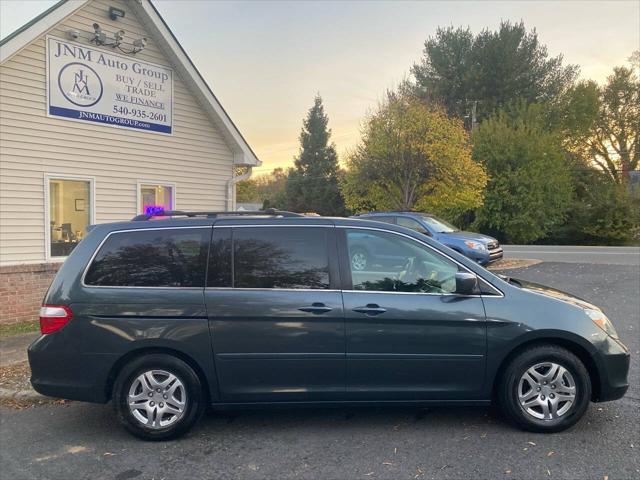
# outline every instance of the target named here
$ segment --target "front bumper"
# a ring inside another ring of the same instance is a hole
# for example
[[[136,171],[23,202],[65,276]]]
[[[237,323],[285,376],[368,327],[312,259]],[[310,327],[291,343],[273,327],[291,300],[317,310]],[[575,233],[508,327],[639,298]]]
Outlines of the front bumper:
[[[503,258],[503,250],[500,246],[496,248],[491,250],[489,250],[489,263],[499,260]]]
[[[479,264],[484,266],[494,262],[503,258],[503,250],[501,247],[497,247],[497,248],[481,253],[475,251],[469,256]]]
[[[599,375],[599,389],[594,391],[593,401],[598,402],[602,402],[616,400],[624,396],[628,389],[628,374],[630,362],[630,354],[628,348],[618,341],[608,337],[599,353],[595,357]]]

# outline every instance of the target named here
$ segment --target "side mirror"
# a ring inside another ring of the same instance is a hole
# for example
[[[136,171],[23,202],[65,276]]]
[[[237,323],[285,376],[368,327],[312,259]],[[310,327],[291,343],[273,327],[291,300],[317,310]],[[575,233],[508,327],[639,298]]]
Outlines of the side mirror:
[[[476,292],[477,279],[476,275],[470,273],[464,272],[458,272],[455,274],[456,288],[456,293],[464,295],[470,295]]]

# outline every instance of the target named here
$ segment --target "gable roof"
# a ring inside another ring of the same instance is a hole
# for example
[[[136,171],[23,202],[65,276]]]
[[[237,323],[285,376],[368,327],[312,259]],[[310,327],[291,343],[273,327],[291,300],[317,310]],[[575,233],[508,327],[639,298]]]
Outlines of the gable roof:
[[[261,163],[208,85],[158,11],[150,0],[128,1],[129,7],[160,49],[168,58],[188,88],[195,96],[205,111],[219,129],[233,152],[235,165],[246,166],[259,166]],[[0,41],[0,64],[5,62],[27,45],[47,32],[60,22],[93,0],[62,0],[5,38]]]

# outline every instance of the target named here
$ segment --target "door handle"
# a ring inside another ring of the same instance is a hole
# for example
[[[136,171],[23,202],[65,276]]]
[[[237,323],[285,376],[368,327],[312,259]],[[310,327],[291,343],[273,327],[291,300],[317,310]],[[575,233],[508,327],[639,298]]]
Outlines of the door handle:
[[[310,313],[317,315],[325,313],[332,311],[332,308],[328,307],[323,303],[314,303],[310,306],[302,307],[298,308],[299,311]]]
[[[380,307],[376,304],[368,304],[363,307],[357,307],[352,310],[358,313],[362,313],[368,316],[373,316],[381,314],[386,312],[386,309]]]

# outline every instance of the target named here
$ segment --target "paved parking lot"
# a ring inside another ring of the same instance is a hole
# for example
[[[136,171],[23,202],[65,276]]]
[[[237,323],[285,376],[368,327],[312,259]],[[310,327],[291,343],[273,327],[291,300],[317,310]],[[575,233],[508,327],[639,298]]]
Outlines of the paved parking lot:
[[[324,409],[285,411],[265,411],[207,415],[188,437],[177,441],[162,443],[143,443],[129,436],[115,422],[110,406],[75,403],[45,406],[21,411],[2,409],[0,419],[0,462],[3,478],[97,479],[228,478],[282,479],[291,478],[373,479],[386,478],[422,479],[441,478],[564,478],[623,479],[640,478],[640,379],[639,375],[640,273],[636,265],[565,263],[549,262],[518,270],[510,270],[509,274],[561,288],[602,306],[612,319],[621,337],[632,351],[631,387],[626,397],[618,402],[591,405],[583,421],[571,430],[555,435],[531,434],[514,429],[492,408],[462,408]]]
[[[552,246],[530,245],[503,245],[505,259],[516,258],[538,259],[544,261],[552,261],[576,263],[630,265],[640,266],[640,247],[610,247],[588,246]]]

